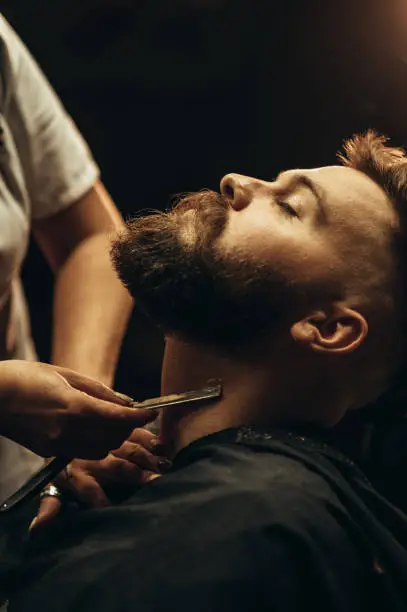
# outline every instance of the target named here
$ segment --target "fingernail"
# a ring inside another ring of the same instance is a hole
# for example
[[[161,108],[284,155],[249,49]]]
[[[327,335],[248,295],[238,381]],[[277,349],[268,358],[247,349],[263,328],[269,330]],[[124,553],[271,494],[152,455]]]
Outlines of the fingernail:
[[[165,458],[163,458],[158,461],[157,465],[160,472],[163,473],[169,470],[172,466],[172,462]]]
[[[152,439],[150,443],[150,447],[153,454],[160,455],[161,455],[165,454],[164,449],[165,451],[165,447],[164,445],[160,440],[159,438],[155,438],[157,439]]]
[[[116,391],[114,391],[115,395],[119,398],[126,402],[126,403],[130,404],[134,403],[134,399],[126,395]]]
[[[38,521],[38,517],[35,517],[32,522],[31,522],[29,527],[28,529],[29,533],[35,526]]]

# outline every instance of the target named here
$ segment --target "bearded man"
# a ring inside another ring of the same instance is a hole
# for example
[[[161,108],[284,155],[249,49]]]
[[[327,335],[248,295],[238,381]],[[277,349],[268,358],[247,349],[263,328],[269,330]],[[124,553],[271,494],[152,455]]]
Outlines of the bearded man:
[[[113,246],[112,255],[117,273],[137,303],[164,332],[166,343],[162,372],[162,394],[171,394],[204,387],[209,379],[222,380],[223,397],[203,405],[163,409],[160,425],[161,442],[169,449],[173,467],[117,506],[63,515],[28,544],[26,560],[16,577],[8,612],[81,610],[157,612],[165,609],[182,611],[316,611],[407,610],[407,522],[405,516],[377,493],[356,464],[326,443],[326,433],[347,414],[370,405],[389,389],[405,362],[405,212],[407,204],[407,157],[403,151],[388,147],[384,139],[371,132],[348,141],[338,166],[282,172],[273,183],[230,173],[221,180],[220,193],[206,191],[186,196],[170,211],[132,220]]]

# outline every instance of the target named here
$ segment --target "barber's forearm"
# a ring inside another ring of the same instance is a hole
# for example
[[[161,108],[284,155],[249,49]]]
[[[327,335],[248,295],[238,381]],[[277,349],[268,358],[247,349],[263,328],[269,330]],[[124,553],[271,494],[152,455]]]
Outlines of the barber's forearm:
[[[58,272],[55,285],[54,306],[54,326],[52,360],[54,364],[69,367],[109,385],[112,384],[120,347],[127,325],[132,306],[132,301],[111,267],[109,256],[109,237],[105,234],[98,234],[84,240],[70,255]]]

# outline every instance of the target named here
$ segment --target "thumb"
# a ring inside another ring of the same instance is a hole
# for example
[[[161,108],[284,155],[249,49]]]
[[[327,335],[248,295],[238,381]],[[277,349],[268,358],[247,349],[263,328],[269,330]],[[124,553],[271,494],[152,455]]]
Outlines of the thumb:
[[[131,428],[131,430],[142,427],[147,424],[157,419],[159,412],[158,410],[144,409],[140,409],[135,407],[119,406],[110,402],[97,400],[93,398],[88,398],[88,402],[94,409],[96,414],[98,413],[105,418],[113,421],[120,422]]]
[[[29,532],[43,526],[51,521],[58,516],[61,509],[61,502],[58,498],[52,497],[45,497],[41,500],[39,510],[37,515],[31,523],[29,527]]]
[[[136,423],[141,423],[146,424],[156,420],[159,415],[159,410],[155,409],[145,409],[133,407],[123,407],[119,409],[123,419],[130,424],[134,423],[134,428],[141,427]],[[116,413],[118,409],[117,407],[113,407],[113,413]]]
[[[114,391],[107,386],[93,379],[67,368],[53,366],[57,371],[65,380],[70,386],[95,398],[103,400],[124,406],[128,405],[134,401],[131,398],[123,394]]]

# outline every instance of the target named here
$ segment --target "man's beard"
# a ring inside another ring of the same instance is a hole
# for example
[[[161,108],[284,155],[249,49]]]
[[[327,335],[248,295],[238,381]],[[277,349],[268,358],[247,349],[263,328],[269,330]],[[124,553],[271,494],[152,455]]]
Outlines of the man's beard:
[[[222,252],[217,244],[227,224],[230,207],[226,200],[215,192],[205,191],[186,196],[168,213],[158,213],[129,221],[125,232],[112,246],[112,258],[116,271],[139,307],[167,334],[172,334],[186,341],[209,346],[236,357],[245,355],[273,335],[303,298],[302,288],[295,286],[269,262],[260,262],[236,249],[233,253]]]

